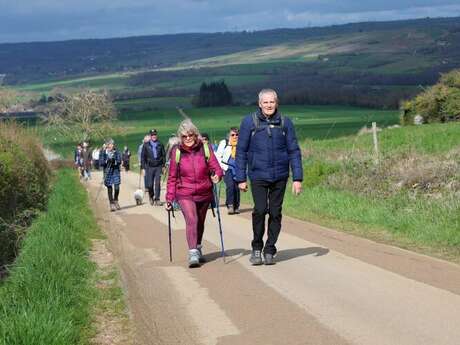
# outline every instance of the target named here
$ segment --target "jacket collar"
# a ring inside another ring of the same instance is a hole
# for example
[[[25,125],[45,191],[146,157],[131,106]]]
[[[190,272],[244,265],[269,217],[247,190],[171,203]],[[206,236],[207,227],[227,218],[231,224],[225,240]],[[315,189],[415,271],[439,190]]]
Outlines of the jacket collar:
[[[187,152],[198,151],[203,145],[202,141],[198,139],[196,143],[190,148],[184,147],[186,146],[181,143],[179,147],[181,151]]]
[[[260,106],[257,111],[257,115],[260,120],[263,121],[278,125],[281,121],[281,112],[280,114],[278,107],[274,115],[269,118],[268,118],[263,114],[261,108],[260,110]]]

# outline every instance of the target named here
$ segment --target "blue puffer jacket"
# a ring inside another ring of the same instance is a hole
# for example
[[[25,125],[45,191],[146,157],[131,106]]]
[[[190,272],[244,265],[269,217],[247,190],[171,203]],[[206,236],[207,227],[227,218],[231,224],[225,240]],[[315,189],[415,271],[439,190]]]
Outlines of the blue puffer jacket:
[[[246,173],[246,169],[251,180],[262,180],[271,182],[283,179],[288,178],[289,174],[289,165],[291,168],[293,181],[303,181],[303,172],[301,156],[301,152],[296,138],[295,131],[292,121],[283,115],[284,121],[284,126],[282,126],[281,115],[278,111],[269,120],[263,115],[259,109],[256,114],[259,120],[259,125],[256,131],[252,113],[248,115],[241,122],[236,154],[236,182],[243,182],[247,180]]]

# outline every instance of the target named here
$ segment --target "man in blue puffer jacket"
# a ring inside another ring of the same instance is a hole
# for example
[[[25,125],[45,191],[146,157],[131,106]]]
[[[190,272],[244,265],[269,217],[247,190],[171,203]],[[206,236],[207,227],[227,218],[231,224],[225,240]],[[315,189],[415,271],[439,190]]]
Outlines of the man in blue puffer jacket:
[[[251,182],[251,189],[254,202],[254,209],[252,215],[253,232],[252,251],[250,262],[254,265],[264,264],[268,265],[274,264],[274,256],[276,252],[276,243],[281,229],[282,207],[290,167],[292,172],[293,192],[296,196],[301,192],[303,176],[301,153],[296,137],[295,131],[292,121],[278,111],[278,98],[276,92],[271,89],[263,89],[259,94],[259,108],[255,113],[247,115],[241,122],[239,137],[236,153],[236,180],[239,184],[239,188],[243,191],[247,191],[247,175]],[[269,215],[268,224],[268,238],[264,246],[263,238],[265,231],[265,216],[268,210]],[[262,250],[264,259],[262,262]]]

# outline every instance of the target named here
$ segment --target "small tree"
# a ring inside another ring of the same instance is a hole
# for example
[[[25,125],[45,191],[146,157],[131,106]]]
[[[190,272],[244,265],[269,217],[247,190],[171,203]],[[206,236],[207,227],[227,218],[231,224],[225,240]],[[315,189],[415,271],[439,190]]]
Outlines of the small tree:
[[[218,82],[212,82],[208,84],[204,82],[201,84],[198,97],[193,102],[195,106],[202,107],[222,106],[231,105],[233,101],[232,95],[224,81],[223,80]]]
[[[444,122],[460,119],[460,68],[443,75],[438,83],[426,89],[412,100],[404,102],[401,108],[402,112],[401,117],[403,124],[409,124],[413,123],[413,118],[417,115],[422,116],[424,121],[428,123],[433,122]]]
[[[111,135],[117,130],[114,126],[113,123],[117,115],[116,110],[107,92],[97,92],[89,89],[85,89],[76,93],[66,94],[57,91],[50,97],[51,101],[49,102],[44,115],[42,118],[49,127],[56,130],[59,134],[77,141],[88,141],[92,139],[101,138]]]
[[[0,113],[2,112],[6,112],[12,105],[16,104],[18,100],[18,97],[17,93],[13,90],[4,87],[0,87]]]

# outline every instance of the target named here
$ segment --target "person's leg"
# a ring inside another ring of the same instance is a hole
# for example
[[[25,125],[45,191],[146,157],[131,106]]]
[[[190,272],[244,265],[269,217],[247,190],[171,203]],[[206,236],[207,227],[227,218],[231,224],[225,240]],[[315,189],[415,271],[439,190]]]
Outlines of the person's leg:
[[[108,196],[108,197],[110,204],[112,204],[114,200],[113,194],[113,190],[112,186],[107,186]]]
[[[267,206],[268,190],[268,185],[270,184],[264,181],[259,181],[255,180],[251,182],[251,190],[254,203],[254,208],[252,214],[253,237],[252,246],[252,250],[262,250],[264,245],[263,240],[265,229],[265,218]]]
[[[208,209],[210,203],[208,202],[197,202],[196,205],[198,219],[197,226],[197,244],[201,246],[204,230],[204,225]]]
[[[153,179],[154,177],[154,200],[160,200],[161,186],[161,176],[162,168],[161,166],[159,167],[155,167],[154,170]]]
[[[198,221],[197,208],[195,202],[192,200],[178,200],[185,220],[186,226],[186,236],[189,249],[197,249],[197,229]]]
[[[120,190],[120,185],[118,184],[116,185],[114,185],[114,201],[118,201],[118,198]]]
[[[236,181],[232,180],[233,181],[234,195],[234,208],[236,212],[237,210],[239,214],[240,202],[240,191],[238,187],[238,183]]]
[[[233,206],[233,186],[232,179],[230,171],[226,171],[224,175],[224,181],[226,188],[226,199],[225,203],[227,207]]]
[[[150,202],[153,206],[154,192],[153,184],[154,180],[154,168],[150,167],[147,167],[145,170],[145,186],[148,191],[149,195]]]
[[[116,208],[116,209],[120,210],[120,204],[119,206],[118,198],[120,190],[120,186],[121,185],[118,184],[114,185],[114,204]]]
[[[283,203],[287,180],[281,180],[275,182],[271,184],[268,195],[269,218],[268,221],[268,238],[265,245],[264,252],[266,254],[276,254],[276,243],[281,229],[282,211],[282,203]]]

